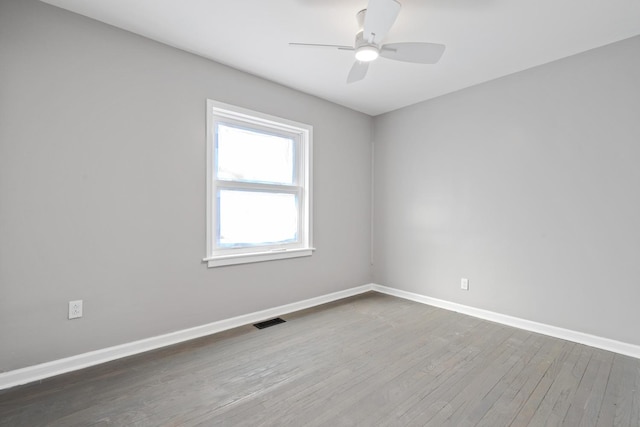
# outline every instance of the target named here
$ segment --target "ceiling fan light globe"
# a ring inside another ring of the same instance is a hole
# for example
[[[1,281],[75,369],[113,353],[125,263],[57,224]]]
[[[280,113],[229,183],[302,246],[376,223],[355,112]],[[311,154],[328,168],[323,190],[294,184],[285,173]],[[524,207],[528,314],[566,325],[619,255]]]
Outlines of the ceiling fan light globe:
[[[374,60],[378,58],[379,54],[378,49],[374,46],[366,45],[360,47],[356,49],[355,56],[358,61],[365,62],[369,62]]]

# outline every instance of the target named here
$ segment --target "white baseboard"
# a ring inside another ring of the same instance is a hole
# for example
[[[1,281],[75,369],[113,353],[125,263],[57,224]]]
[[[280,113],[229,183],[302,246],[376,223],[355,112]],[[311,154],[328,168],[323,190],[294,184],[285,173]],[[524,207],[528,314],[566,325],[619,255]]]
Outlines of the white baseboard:
[[[254,323],[352,296],[372,290],[373,285],[369,284],[293,303],[272,308],[195,327],[132,342],[85,353],[11,371],[0,373],[0,390],[36,381],[136,354],[220,332],[237,327]]]
[[[375,284],[369,284],[289,304],[162,335],[52,361],[7,372],[0,373],[0,390],[32,382],[129,356],[213,334],[237,327],[257,322],[363,293],[369,291],[374,291],[433,306],[518,328],[606,350],[640,359],[640,346],[583,333],[459,304],[397,289]]]
[[[382,293],[460,313],[506,325],[590,346],[640,359],[640,346],[562,328],[502,314],[430,297],[380,285],[372,284],[372,290]]]

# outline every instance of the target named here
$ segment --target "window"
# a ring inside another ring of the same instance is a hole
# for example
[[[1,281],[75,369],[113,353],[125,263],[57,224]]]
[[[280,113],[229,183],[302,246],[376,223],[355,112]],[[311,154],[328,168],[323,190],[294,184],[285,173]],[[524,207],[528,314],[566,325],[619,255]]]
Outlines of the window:
[[[267,115],[214,101],[207,100],[207,255],[205,259],[211,267],[312,255],[311,236],[311,161],[312,127],[307,125]]]

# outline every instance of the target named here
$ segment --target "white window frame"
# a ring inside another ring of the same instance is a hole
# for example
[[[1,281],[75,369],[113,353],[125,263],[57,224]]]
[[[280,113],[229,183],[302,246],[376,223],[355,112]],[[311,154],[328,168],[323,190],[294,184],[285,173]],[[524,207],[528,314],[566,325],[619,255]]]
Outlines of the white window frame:
[[[312,201],[311,194],[312,138],[312,126],[208,99],[207,104],[207,198],[206,255],[204,259],[210,268],[236,264],[250,263],[298,257],[309,256],[313,254],[312,239]],[[295,194],[298,196],[298,241],[293,243],[232,248],[223,248],[216,245],[218,238],[217,199],[218,189],[238,189]],[[226,124],[266,133],[280,135],[294,139],[296,145],[295,154],[296,178],[293,185],[268,184],[252,182],[219,180],[216,176],[216,128],[217,124]]]

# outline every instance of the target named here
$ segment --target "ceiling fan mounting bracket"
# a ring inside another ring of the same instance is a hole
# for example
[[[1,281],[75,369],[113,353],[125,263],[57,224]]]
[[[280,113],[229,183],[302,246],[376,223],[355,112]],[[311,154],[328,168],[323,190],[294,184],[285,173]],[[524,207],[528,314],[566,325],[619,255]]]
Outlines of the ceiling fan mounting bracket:
[[[358,25],[358,33],[356,37],[356,50],[358,47],[358,35],[360,36],[359,39],[364,42],[363,31],[364,33],[364,25],[367,9],[362,9],[356,14],[356,18]],[[374,45],[375,33],[372,33],[366,42],[369,44]]]

